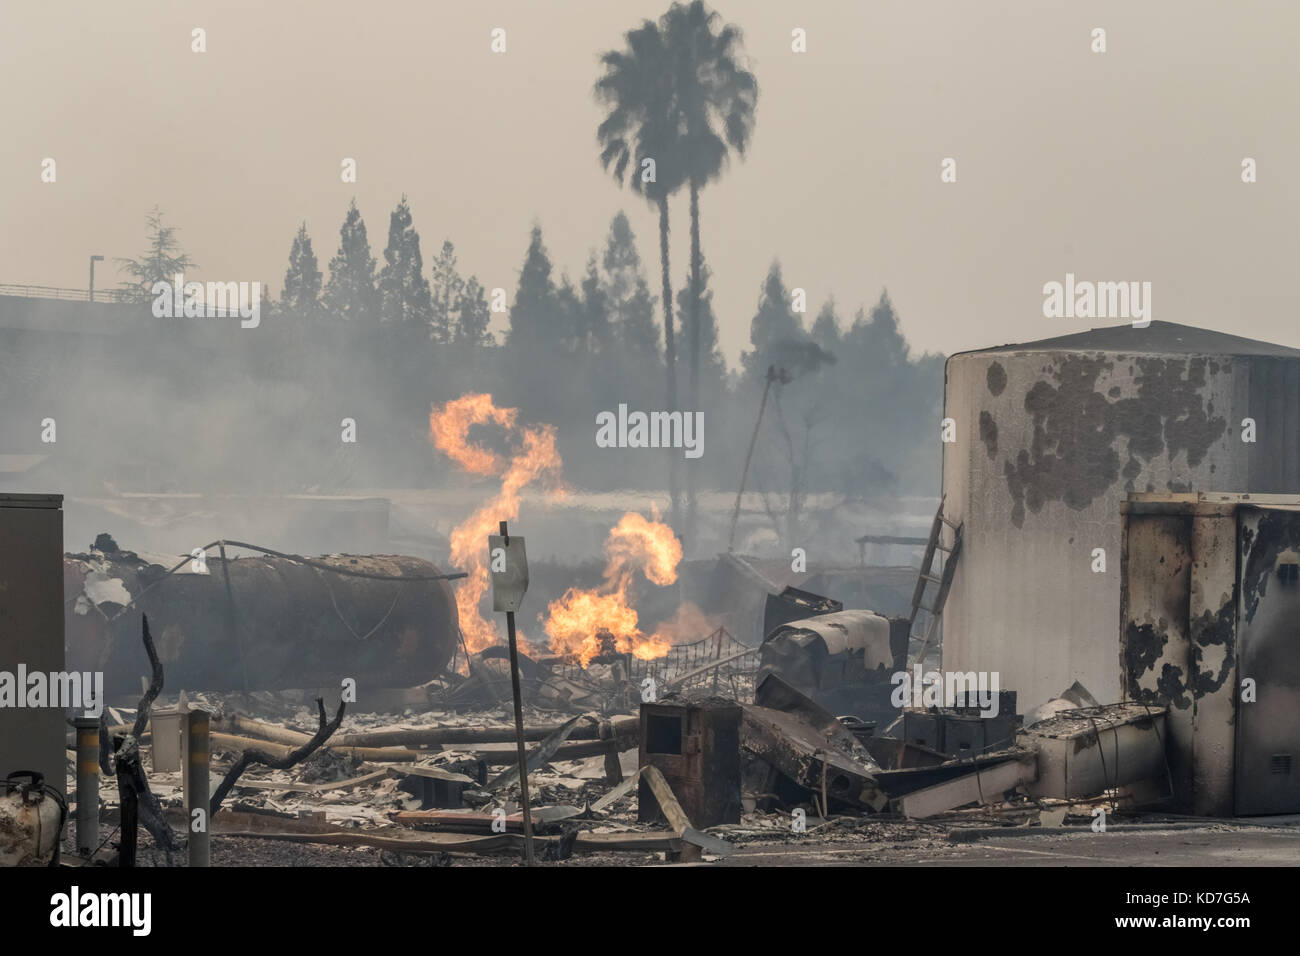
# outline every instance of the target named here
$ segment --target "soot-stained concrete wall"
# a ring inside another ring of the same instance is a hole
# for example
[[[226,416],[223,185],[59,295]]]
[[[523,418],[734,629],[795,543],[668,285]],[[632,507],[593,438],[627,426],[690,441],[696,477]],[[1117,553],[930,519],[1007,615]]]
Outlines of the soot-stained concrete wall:
[[[944,614],[944,669],[1000,671],[1001,686],[1018,691],[1022,712],[1052,698],[1078,679],[1102,702],[1120,700],[1119,629],[1121,502],[1129,492],[1181,492],[1208,488],[1228,492],[1300,493],[1300,351],[1168,323],[1153,322],[1147,329],[1120,327],[952,356],[946,366],[945,415],[956,423],[956,441],[944,445],[944,490],[948,515],[964,523],[963,551]],[[1255,443],[1242,441],[1242,419],[1255,419]],[[1104,550],[1106,571],[1094,571],[1094,548]]]
[[[1194,814],[1213,815],[1295,812],[1300,809],[1300,783],[1272,767],[1275,754],[1295,754],[1300,743],[1295,716],[1300,710],[1300,659],[1295,625],[1300,598],[1293,567],[1300,552],[1300,498],[1293,496],[1203,494],[1133,494],[1124,504],[1121,655],[1125,699],[1168,709],[1168,766],[1177,802]],[[1248,696],[1244,690],[1246,677],[1254,684]]]
[[[1169,779],[1179,805],[1194,812],[1213,815],[1232,813],[1235,706],[1232,698],[1236,668],[1236,571],[1237,503],[1206,500],[1205,495],[1135,494],[1124,505],[1120,656],[1124,699],[1167,708]]]

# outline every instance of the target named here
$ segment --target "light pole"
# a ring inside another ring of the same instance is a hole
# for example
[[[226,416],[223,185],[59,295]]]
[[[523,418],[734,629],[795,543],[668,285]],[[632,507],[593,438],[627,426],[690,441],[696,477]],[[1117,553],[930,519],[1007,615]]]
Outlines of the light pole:
[[[95,261],[103,261],[104,255],[91,255],[89,267],[89,302],[94,303],[94,283]]]

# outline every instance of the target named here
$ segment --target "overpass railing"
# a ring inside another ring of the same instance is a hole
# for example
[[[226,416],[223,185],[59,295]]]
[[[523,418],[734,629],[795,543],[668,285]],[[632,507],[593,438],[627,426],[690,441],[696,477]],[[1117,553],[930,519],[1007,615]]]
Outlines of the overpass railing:
[[[34,285],[0,283],[0,296],[10,296],[78,301],[89,302],[89,291],[85,289],[74,289]],[[94,299],[95,303],[138,303],[146,300],[138,291],[115,289],[95,289]]]

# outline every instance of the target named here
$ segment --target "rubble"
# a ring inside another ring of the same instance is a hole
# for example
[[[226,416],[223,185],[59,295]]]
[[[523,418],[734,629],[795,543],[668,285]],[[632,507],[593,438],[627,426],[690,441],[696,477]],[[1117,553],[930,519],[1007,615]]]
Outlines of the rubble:
[[[756,691],[756,697],[770,706],[745,705],[742,745],[748,756],[747,778],[758,794],[775,797],[780,803],[799,802],[806,792],[820,798],[819,812],[825,816],[832,796],[837,803],[875,810],[883,809],[888,800],[873,776],[880,768],[852,734],[831,715],[776,676],[769,673]]]
[[[658,767],[651,765],[643,768],[640,781],[653,793],[656,806],[667,820],[671,829],[683,842],[684,846],[681,856],[682,862],[691,862],[699,859],[705,851],[720,858],[730,855],[734,848],[727,842],[697,830],[677,799],[671,787]]]
[[[741,705],[718,697],[690,701],[677,699],[642,704],[639,759],[641,781],[638,791],[638,818],[647,823],[669,815],[661,800],[664,787],[671,791],[674,806],[703,828],[739,822],[741,811]]]
[[[1153,758],[1145,738],[1159,735],[1160,714],[1138,705],[1060,710],[1022,731],[1012,747],[988,738],[969,746],[954,746],[970,723],[998,738],[993,722],[1019,727],[1013,694],[1002,694],[998,719],[978,718],[965,707],[907,709],[889,732],[876,734],[877,722],[833,713],[769,668],[761,670],[750,695],[706,695],[730,664],[756,662],[752,648],[733,649],[722,631],[668,660],[641,662],[616,654],[583,668],[559,657],[531,662],[534,674],[597,690],[604,709],[573,713],[538,706],[547,695],[534,693],[523,717],[536,854],[544,864],[573,863],[591,855],[629,862],[722,862],[742,848],[814,840],[819,846],[877,840],[901,847],[928,840],[960,845],[965,831],[1012,826],[1054,832],[1087,825],[1087,799],[1102,796],[1112,812],[1151,802]],[[227,805],[212,820],[214,839],[283,844],[286,852],[365,853],[377,865],[454,865],[517,858],[524,845],[517,743],[502,699],[468,710],[469,695],[446,694],[503,658],[488,653],[475,660],[468,677],[447,676],[415,693],[377,695],[385,700],[414,701],[399,713],[339,712],[328,722],[319,699],[313,716],[306,694],[180,693],[177,710],[192,704],[212,710],[212,773],[223,775],[211,806]],[[184,819],[181,772],[150,773],[163,821]],[[138,708],[113,707],[111,732],[128,735],[144,724],[155,701],[147,695]],[[661,677],[664,697],[612,711],[611,704],[627,704],[637,675]],[[918,729],[926,719],[942,730],[928,747]],[[892,653],[893,628],[886,621],[880,631],[882,653]],[[1063,695],[1064,704],[1091,699],[1080,686]],[[107,800],[106,819],[118,817],[119,807]],[[776,629],[797,634],[806,621]]]
[[[1036,757],[1031,752],[1009,756],[983,768],[974,765],[969,771],[951,780],[911,792],[895,801],[898,812],[910,819],[924,819],[970,803],[986,804],[1001,801],[1006,792],[1036,780],[1038,772]]]
[[[707,709],[709,698],[671,698],[646,704],[638,715],[567,715],[531,707],[524,716],[530,754],[539,754],[541,743],[558,744],[529,771],[537,855],[543,865],[761,861],[796,851],[802,860],[836,862],[839,853],[874,852],[899,861],[956,852],[1008,833],[1066,834],[1088,830],[1092,806],[1104,805],[1128,824],[1142,821],[1132,786],[1063,801],[1035,794],[1041,752],[1028,746],[955,760],[898,739],[866,734],[860,739],[843,721],[772,676],[757,689],[762,704],[715,701],[741,710],[736,768],[742,808],[728,823],[697,816],[687,778],[661,769],[653,752],[641,753],[642,723],[649,715]],[[308,759],[286,770],[251,764],[232,787],[221,812],[212,818],[213,859],[220,862],[234,845],[258,859],[380,865],[487,865],[518,862],[523,846],[518,784],[507,778],[494,791],[485,784],[494,759],[508,767],[513,728],[501,721],[500,709],[473,712],[431,709],[404,713],[346,713],[332,739]],[[212,774],[223,774],[241,753],[228,740],[246,740],[262,750],[304,737],[312,712],[292,701],[253,716],[235,709],[250,702],[247,695],[189,694],[240,735],[214,735]],[[180,772],[148,773],[165,818],[178,831],[184,820]],[[1045,741],[1091,740],[1093,715],[1081,711],[1032,728]],[[622,781],[611,782],[600,727],[633,729],[617,763]],[[338,743],[364,740],[411,755],[408,761],[370,761]],[[137,861],[163,863],[147,833],[141,832]],[[118,821],[118,808],[106,785],[104,819],[110,828]],[[596,748],[585,756],[567,758],[562,747]],[[1114,742],[1099,720],[1108,761]],[[507,749],[501,758],[483,758],[499,746]],[[118,718],[132,719],[129,708],[116,708]],[[147,767],[152,747],[141,748]]]
[[[537,838],[528,861],[571,865],[592,857],[631,863],[728,861],[776,847],[855,845],[953,847],[982,841],[979,833],[1011,828],[1065,834],[1086,828],[1096,807],[1127,814],[1168,797],[1169,770],[1164,761],[1165,710],[1142,704],[1101,705],[1078,683],[1022,720],[1014,691],[980,690],[980,708],[959,694],[945,706],[897,706],[888,693],[908,659],[908,618],[891,619],[788,587],[770,604],[775,624],[760,647],[745,645],[720,626],[698,642],[669,645],[658,657],[622,651],[612,634],[595,633],[594,654],[518,654],[519,700],[512,693],[512,669],[506,649],[491,645],[419,687],[367,691],[367,713],[341,705],[331,720],[312,691],[183,691],[163,701],[160,667],[145,635],[155,674],[138,706],[110,705],[103,729],[122,741],[120,798],[106,801],[102,818],[125,826],[114,861],[132,861],[133,813],[150,828],[141,844],[167,857],[184,845],[169,828],[187,814],[184,776],[164,745],[153,768],[149,712],[175,718],[156,732],[170,736],[191,705],[211,712],[211,773],[221,781],[210,800],[213,839],[282,845],[279,854],[358,853],[377,865],[511,863]]]

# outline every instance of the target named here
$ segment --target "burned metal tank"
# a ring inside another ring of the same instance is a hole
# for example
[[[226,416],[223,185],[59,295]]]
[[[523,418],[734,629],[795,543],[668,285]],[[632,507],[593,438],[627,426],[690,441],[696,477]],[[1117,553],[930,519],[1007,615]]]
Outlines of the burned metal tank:
[[[141,614],[147,614],[168,687],[208,690],[265,690],[338,686],[344,678],[355,678],[360,694],[366,687],[411,687],[435,677],[446,666],[458,641],[458,616],[451,585],[433,564],[414,557],[333,555],[314,559],[275,555],[240,557],[225,562],[216,554],[207,554],[168,574],[180,559],[119,550],[109,540],[104,549],[65,556],[65,613],[68,668],[103,671],[108,694],[137,692],[150,667],[141,642]]]

